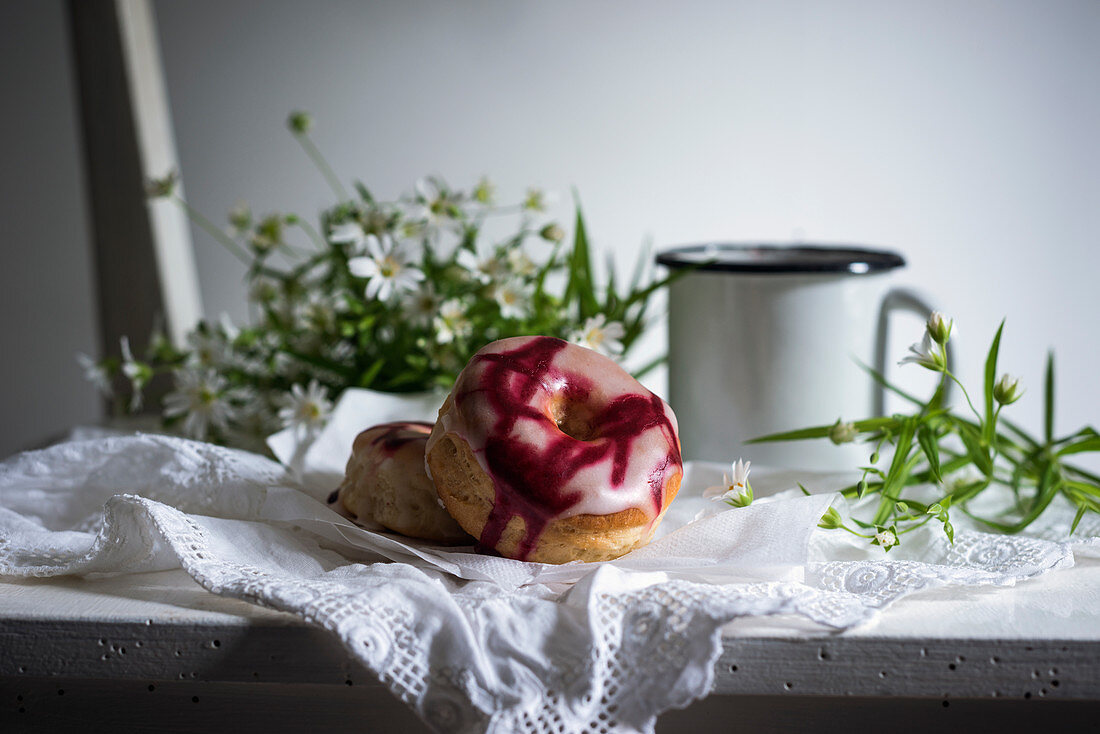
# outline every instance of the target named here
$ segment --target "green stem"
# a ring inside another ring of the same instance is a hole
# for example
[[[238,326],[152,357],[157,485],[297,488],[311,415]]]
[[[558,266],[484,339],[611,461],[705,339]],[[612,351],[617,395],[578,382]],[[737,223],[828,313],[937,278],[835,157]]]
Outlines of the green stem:
[[[866,539],[870,539],[874,538],[874,534],[866,535],[858,532],[842,524],[837,527],[846,531],[858,537]]]
[[[977,418],[979,425],[981,424],[983,419],[981,415],[973,405],[969,395],[962,383],[950,372],[944,369],[944,374],[955,382],[966,399],[968,405]]]
[[[903,529],[897,531],[898,535],[913,531],[921,527],[933,518],[931,515],[926,515],[918,520],[916,517],[896,518],[896,522],[912,521],[916,521],[915,524],[909,526]]]
[[[296,139],[313,162],[341,202],[348,202],[351,198],[332,168],[308,135],[304,133],[295,134]]]
[[[303,219],[299,218],[296,223],[318,247],[323,250],[327,250],[328,246],[320,234],[310,223]]]
[[[992,435],[994,440],[990,441],[990,458],[992,462],[995,462],[999,454],[998,443],[996,440],[996,432],[995,430],[1000,413],[1004,406],[999,404],[994,412],[991,421],[992,425],[988,430],[988,435]]]
[[[172,199],[181,206],[193,222],[205,231],[242,262],[247,265],[251,264],[252,258],[234,241],[230,238],[220,229],[177,194],[173,194]]]

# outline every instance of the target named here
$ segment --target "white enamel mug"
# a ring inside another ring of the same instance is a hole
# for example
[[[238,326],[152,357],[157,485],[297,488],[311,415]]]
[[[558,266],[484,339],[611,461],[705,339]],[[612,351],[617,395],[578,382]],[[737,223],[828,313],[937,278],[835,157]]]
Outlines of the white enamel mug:
[[[884,373],[889,312],[902,308],[926,317],[932,312],[925,299],[909,290],[891,287],[891,273],[906,264],[898,253],[844,246],[708,244],[676,248],[659,253],[656,262],[671,269],[693,268],[669,286],[669,401],[677,415],[684,458],[728,462],[740,457],[760,464],[810,470],[850,469],[867,462],[867,447],[854,444],[836,446],[823,439],[747,445],[743,442],[762,435],[881,414],[884,392],[857,363],[856,359]]]

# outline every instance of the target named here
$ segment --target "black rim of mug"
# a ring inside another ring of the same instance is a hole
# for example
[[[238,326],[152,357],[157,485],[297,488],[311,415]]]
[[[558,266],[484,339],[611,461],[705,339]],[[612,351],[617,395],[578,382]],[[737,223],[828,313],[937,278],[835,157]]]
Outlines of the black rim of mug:
[[[882,272],[905,266],[906,260],[897,252],[846,245],[828,245],[745,243],[708,243],[676,247],[659,252],[656,257],[656,263],[672,269],[693,268],[700,271],[769,274],[822,273],[863,274]],[[723,259],[731,254],[741,255],[740,259]]]

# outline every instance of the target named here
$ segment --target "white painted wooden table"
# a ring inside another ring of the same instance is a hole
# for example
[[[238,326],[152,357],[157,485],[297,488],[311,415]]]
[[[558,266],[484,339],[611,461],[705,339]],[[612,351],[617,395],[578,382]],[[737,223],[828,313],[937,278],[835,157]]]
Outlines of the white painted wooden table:
[[[182,731],[298,730],[353,731],[424,730],[421,724],[325,633],[287,614],[206,593],[181,570],[95,579],[68,578],[0,583],[0,732],[41,730]],[[1047,731],[1083,722],[1085,731],[1095,728],[1100,712],[1100,560],[1082,559],[1078,566],[1008,588],[939,589],[915,594],[896,603],[872,626],[838,635],[793,618],[737,621],[727,627],[714,695],[686,710],[664,714],[657,729],[724,731],[735,725],[746,731],[850,731],[870,726],[891,731],[922,730],[927,726],[999,726],[1009,732],[1026,723]]]

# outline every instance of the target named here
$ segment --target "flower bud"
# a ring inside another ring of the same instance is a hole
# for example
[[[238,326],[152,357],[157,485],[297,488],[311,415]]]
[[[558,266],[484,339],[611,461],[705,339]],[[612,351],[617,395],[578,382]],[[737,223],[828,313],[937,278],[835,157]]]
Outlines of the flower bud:
[[[939,311],[934,311],[929,317],[926,326],[929,336],[939,345],[945,345],[949,339],[954,325],[952,320]]]
[[[836,445],[852,442],[858,434],[858,431],[852,422],[843,422],[838,418],[837,422],[830,428],[828,436],[831,441]]]
[[[566,235],[564,231],[557,223],[551,223],[546,225],[540,230],[539,234],[545,241],[556,243],[562,241]]]
[[[830,507],[821,518],[819,522],[818,527],[825,529],[833,529],[841,527],[843,523],[841,516],[835,508]]]
[[[236,232],[242,232],[248,229],[252,226],[252,215],[249,207],[245,202],[240,202],[230,211],[228,216],[229,222]]]
[[[1024,390],[1020,386],[1020,378],[1015,378],[1006,373],[1001,378],[994,387],[993,392],[994,399],[1001,405],[1008,405],[1018,400],[1023,394]]]
[[[888,550],[892,547],[898,544],[897,536],[893,528],[888,528],[876,527],[876,532],[872,544],[881,546],[884,550]]]
[[[523,205],[524,209],[535,211],[543,211],[545,207],[544,193],[541,189],[531,188],[527,192]]]
[[[257,254],[264,255],[283,243],[283,233],[284,219],[277,215],[270,215],[259,222],[250,239],[250,244]]]
[[[290,130],[296,134],[306,134],[310,132],[313,126],[313,118],[309,113],[302,111],[294,111],[288,116],[287,124]]]
[[[179,179],[179,174],[175,171],[171,171],[162,178],[151,178],[146,182],[145,189],[147,197],[152,198],[164,198],[172,195],[174,192]]]

